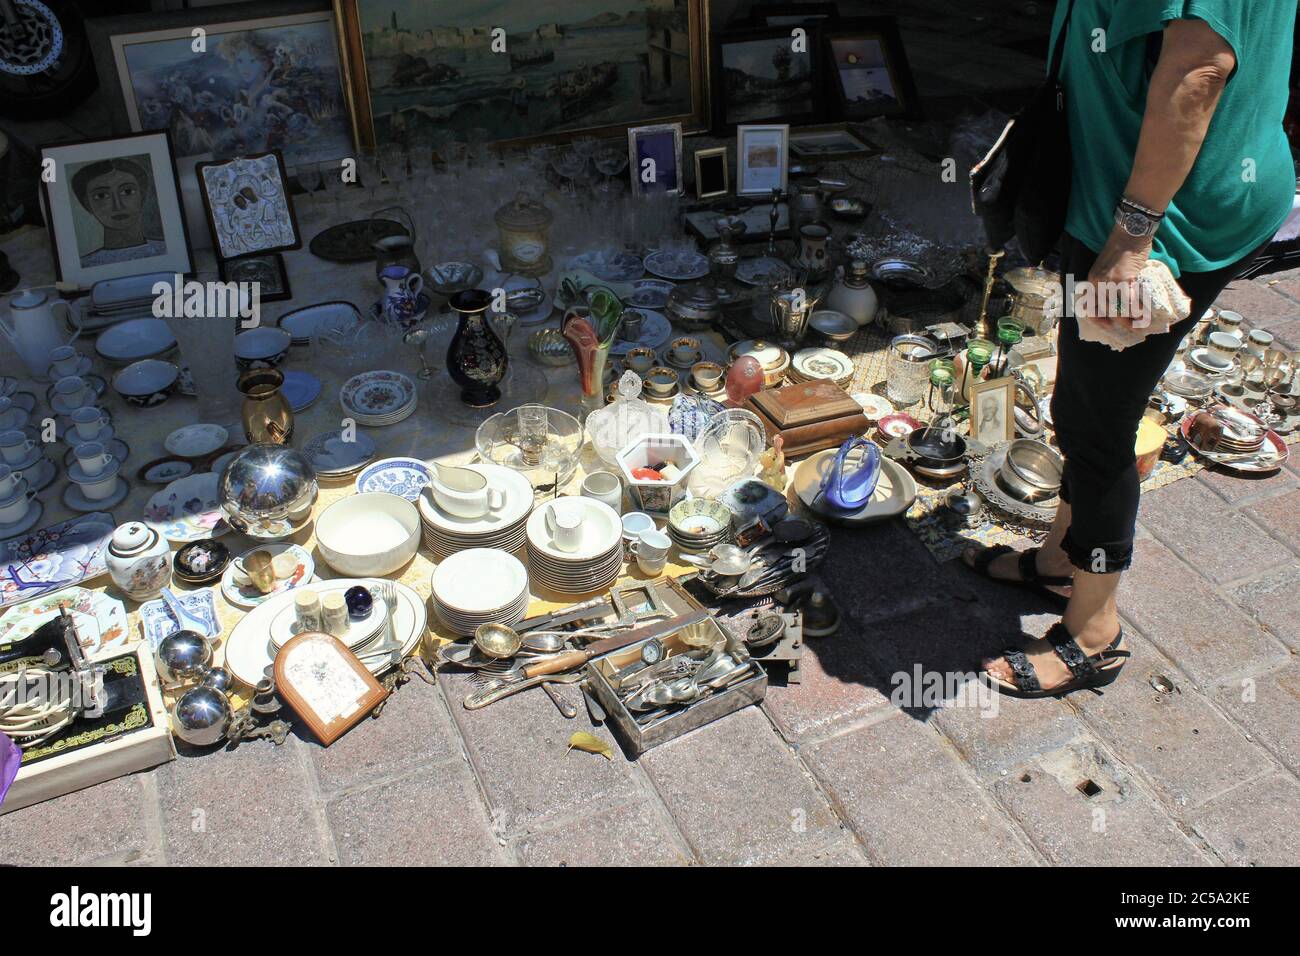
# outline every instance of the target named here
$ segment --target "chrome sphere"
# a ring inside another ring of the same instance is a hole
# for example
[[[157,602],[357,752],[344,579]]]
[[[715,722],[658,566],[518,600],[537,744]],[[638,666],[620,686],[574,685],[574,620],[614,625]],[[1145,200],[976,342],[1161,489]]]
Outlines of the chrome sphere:
[[[219,667],[213,667],[201,679],[200,686],[215,690],[224,694],[228,694],[234,682],[234,678],[230,671]]]
[[[203,747],[217,743],[225,736],[233,716],[232,709],[226,695],[209,687],[201,686],[188,691],[180,697],[174,708],[172,724],[174,735],[192,746]]]
[[[166,688],[174,688],[200,679],[209,669],[213,655],[212,645],[203,635],[191,630],[180,630],[168,636],[161,641],[155,655],[155,663],[161,683]]]
[[[273,444],[253,444],[242,449],[229,461],[219,477],[218,496],[228,523],[238,531],[258,540],[277,540],[290,536],[309,523],[318,488],[313,468],[299,452],[289,447]]]

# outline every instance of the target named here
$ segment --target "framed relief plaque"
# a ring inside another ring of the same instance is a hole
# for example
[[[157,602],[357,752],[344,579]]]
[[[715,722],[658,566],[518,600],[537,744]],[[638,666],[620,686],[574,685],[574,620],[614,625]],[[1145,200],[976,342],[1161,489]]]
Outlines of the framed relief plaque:
[[[287,641],[276,656],[274,670],[277,691],[281,697],[307,725],[324,746],[328,746],[368,715],[389,693],[342,642],[330,635],[318,632],[304,632]]]

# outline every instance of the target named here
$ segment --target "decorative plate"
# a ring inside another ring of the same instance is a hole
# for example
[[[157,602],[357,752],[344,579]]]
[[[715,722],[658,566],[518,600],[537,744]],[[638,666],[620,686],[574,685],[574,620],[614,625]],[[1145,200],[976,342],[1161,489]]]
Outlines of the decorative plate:
[[[582,253],[570,260],[568,269],[584,269],[603,281],[612,282],[625,282],[640,278],[646,270],[641,258],[629,252],[618,250],[601,250]]]
[[[672,291],[676,288],[675,284],[663,279],[645,278],[632,282],[632,292],[623,298],[624,304],[629,307],[641,309],[661,309],[665,307]]]
[[[118,365],[126,365],[138,360],[157,357],[168,352],[176,346],[176,339],[165,321],[157,318],[137,318],[124,321],[110,327],[99,335],[95,346],[96,352],[108,363]]]
[[[364,219],[334,225],[317,234],[311,241],[309,247],[312,254],[328,261],[345,263],[371,261],[375,258],[373,243],[385,238],[408,235],[406,228],[396,221],[384,219]]]
[[[144,518],[151,527],[168,540],[182,543],[203,538],[220,536],[229,530],[218,500],[219,476],[211,471],[176,480],[152,496],[144,509]]]
[[[652,253],[645,258],[644,265],[646,270],[661,278],[677,281],[691,280],[706,277],[709,272],[709,262],[706,256],[695,251],[686,250],[675,252],[661,251]]]
[[[361,322],[360,312],[352,303],[343,301],[331,301],[308,306],[283,314],[276,322],[277,326],[288,331],[294,345],[306,345],[321,331],[325,329],[347,330],[353,328]]]
[[[146,464],[137,473],[137,479],[150,484],[166,485],[175,480],[188,476],[194,472],[194,463],[185,459],[173,457],[158,459]]]
[[[404,375],[396,371],[378,370],[358,374],[347,380],[340,391],[340,401],[345,411],[364,417],[373,417],[393,414],[415,400],[416,392],[414,383]]]
[[[854,367],[851,359],[841,351],[827,348],[808,348],[798,351],[792,358],[792,369],[807,378],[834,381],[838,381],[852,375]]]
[[[78,639],[84,654],[91,656],[106,648],[114,648],[126,644],[129,634],[128,616],[122,602],[82,587],[70,587],[15,607],[0,616],[0,643],[13,643],[24,639],[58,615],[61,608],[66,606],[73,617]]]
[[[164,442],[164,447],[170,454],[185,458],[201,458],[214,453],[226,445],[230,435],[224,427],[209,423],[197,423],[179,428],[168,435]]]
[[[356,470],[371,459],[375,453],[374,441],[359,431],[353,434],[353,441],[344,441],[343,430],[334,430],[314,436],[303,445],[302,453],[318,474],[327,476]]]
[[[396,457],[381,460],[368,466],[361,471],[356,481],[357,493],[382,492],[397,495],[413,502],[420,498],[422,489],[431,483],[430,468],[422,461],[409,458]]]
[[[644,317],[640,336],[636,341],[618,340],[609,348],[612,355],[622,355],[634,348],[639,347],[657,349],[665,344],[672,335],[672,324],[663,314],[649,309],[641,308],[639,310]]]
[[[303,371],[286,371],[284,377],[281,392],[290,405],[292,411],[296,413],[303,411],[312,405],[320,395],[323,387],[320,379],[313,374]]]
[[[309,552],[300,546],[292,543],[268,543],[251,549],[230,562],[222,576],[220,585],[222,594],[233,604],[246,608],[256,607],[273,597],[283,594],[311,581],[314,573],[314,561]],[[273,557],[287,551],[291,552],[297,560],[294,570],[286,577],[277,579],[272,591],[264,594],[252,584],[238,585],[233,578],[235,570],[250,553],[265,550]]]
[[[70,585],[76,585],[106,573],[105,552],[117,523],[110,513],[98,512],[76,517],[0,543],[0,607],[31,600]]]

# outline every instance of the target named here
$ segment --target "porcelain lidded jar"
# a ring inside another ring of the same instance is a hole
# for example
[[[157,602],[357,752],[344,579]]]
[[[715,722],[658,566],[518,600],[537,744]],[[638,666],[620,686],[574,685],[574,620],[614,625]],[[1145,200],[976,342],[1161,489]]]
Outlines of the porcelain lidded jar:
[[[521,192],[514,199],[497,209],[494,216],[499,231],[501,263],[503,270],[530,277],[539,277],[551,272],[552,262],[548,250],[548,230],[554,216],[545,205]]]
[[[157,597],[170,581],[170,546],[167,540],[146,524],[138,521],[121,524],[113,533],[106,554],[106,565],[114,583],[134,601],[141,602]]]
[[[865,262],[857,259],[846,268],[844,276],[835,283],[825,300],[824,307],[845,313],[851,317],[860,326],[865,326],[874,321],[879,307],[878,296],[868,280],[869,268]]]

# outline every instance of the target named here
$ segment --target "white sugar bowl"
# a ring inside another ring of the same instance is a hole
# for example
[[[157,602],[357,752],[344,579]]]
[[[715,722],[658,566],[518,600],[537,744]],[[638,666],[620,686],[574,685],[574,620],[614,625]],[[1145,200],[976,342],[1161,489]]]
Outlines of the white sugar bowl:
[[[106,553],[107,568],[115,584],[133,600],[140,602],[157,597],[170,581],[171,560],[170,545],[157,531],[141,521],[124,523],[115,529]]]

